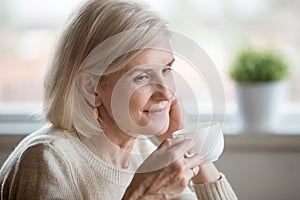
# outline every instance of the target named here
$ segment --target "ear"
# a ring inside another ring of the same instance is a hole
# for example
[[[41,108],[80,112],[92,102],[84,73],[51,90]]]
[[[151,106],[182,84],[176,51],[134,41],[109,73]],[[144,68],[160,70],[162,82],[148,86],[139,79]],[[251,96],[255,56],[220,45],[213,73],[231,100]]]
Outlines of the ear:
[[[79,72],[78,77],[77,75],[77,80],[76,82],[79,89],[82,94],[88,101],[93,107],[97,107],[101,105],[102,103],[102,101],[100,95],[97,90],[97,87],[98,83],[90,74],[83,72]]]

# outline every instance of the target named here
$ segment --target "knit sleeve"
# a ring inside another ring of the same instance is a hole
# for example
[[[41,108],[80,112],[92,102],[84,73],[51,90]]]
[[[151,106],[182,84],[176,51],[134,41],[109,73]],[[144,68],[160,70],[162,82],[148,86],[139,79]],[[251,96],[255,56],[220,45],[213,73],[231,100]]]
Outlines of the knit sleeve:
[[[65,160],[53,147],[47,144],[37,144],[29,147],[22,154],[14,167],[14,172],[10,173],[10,177],[7,177],[6,184],[6,188],[1,188],[8,191],[4,194],[8,195],[3,199],[75,199],[80,199],[78,190],[73,181],[72,174],[67,162]]]
[[[237,197],[234,192],[231,186],[225,176],[226,175],[220,174],[222,175],[221,179],[215,182],[202,184],[192,184],[192,186],[199,200],[237,200]]]

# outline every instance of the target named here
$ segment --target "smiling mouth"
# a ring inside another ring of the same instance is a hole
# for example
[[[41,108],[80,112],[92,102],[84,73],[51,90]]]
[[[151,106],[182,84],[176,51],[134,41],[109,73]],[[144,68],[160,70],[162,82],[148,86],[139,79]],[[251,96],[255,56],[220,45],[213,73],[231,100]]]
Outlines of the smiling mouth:
[[[161,116],[165,115],[167,110],[167,106],[166,106],[162,108],[158,108],[149,110],[144,110],[143,112],[148,114],[152,116]]]

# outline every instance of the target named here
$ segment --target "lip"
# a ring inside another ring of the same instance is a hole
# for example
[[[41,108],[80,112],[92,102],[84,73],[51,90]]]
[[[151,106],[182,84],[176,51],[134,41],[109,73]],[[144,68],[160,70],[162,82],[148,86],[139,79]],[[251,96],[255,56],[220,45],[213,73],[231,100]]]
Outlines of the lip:
[[[158,107],[154,107],[149,110],[144,110],[144,112],[152,116],[163,116],[165,115],[167,110],[167,106],[165,105],[166,106],[161,107],[163,106]]]

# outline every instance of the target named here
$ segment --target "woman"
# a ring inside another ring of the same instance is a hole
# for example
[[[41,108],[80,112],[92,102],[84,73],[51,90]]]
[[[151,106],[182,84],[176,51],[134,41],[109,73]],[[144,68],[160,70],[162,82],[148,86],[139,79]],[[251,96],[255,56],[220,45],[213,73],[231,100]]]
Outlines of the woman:
[[[200,155],[187,155],[193,146],[191,140],[179,137],[172,139],[172,133],[181,128],[182,120],[180,106],[176,97],[172,73],[172,66],[174,59],[170,46],[166,39],[170,36],[164,21],[151,11],[136,3],[114,0],[91,0],[84,4],[70,21],[61,37],[45,76],[43,106],[45,118],[49,123],[43,128],[24,139],[17,147],[2,167],[0,174],[1,192],[1,199],[198,199],[237,199],[224,175],[221,175],[212,163],[203,165]],[[152,135],[156,137],[162,142],[157,148],[149,139]],[[187,186],[191,180],[191,186]]]

